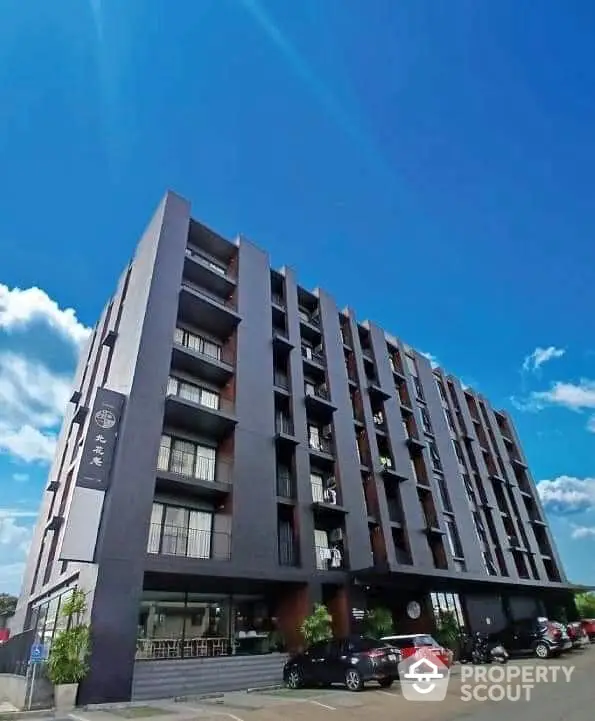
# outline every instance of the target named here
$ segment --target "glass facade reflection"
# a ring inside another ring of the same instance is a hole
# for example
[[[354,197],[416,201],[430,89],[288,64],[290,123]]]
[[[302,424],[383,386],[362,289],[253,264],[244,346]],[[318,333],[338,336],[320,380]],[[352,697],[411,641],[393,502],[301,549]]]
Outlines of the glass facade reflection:
[[[137,659],[191,658],[238,654],[257,654],[268,653],[278,649],[279,641],[275,619],[271,618],[269,605],[262,596],[225,596],[175,592],[159,592],[145,591],[139,609]]]

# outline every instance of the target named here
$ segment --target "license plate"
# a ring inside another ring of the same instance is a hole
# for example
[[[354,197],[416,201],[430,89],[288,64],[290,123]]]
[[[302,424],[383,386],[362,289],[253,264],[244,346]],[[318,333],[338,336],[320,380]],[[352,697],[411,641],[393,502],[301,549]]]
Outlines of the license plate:
[[[388,661],[392,662],[396,662],[397,660],[397,658],[395,654],[388,654],[387,659],[388,657]]]

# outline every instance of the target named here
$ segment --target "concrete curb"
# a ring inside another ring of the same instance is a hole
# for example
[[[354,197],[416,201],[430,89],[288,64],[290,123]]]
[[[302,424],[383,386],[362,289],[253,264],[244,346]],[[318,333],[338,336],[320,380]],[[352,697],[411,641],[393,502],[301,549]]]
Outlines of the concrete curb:
[[[51,718],[56,716],[56,711],[53,707],[48,709],[36,709],[28,711],[17,710],[15,711],[6,711],[0,712],[0,721],[11,721],[19,719]]]
[[[246,689],[246,693],[254,693],[270,691],[275,690],[281,690],[285,688],[284,684],[274,684],[272,685],[253,687]]]

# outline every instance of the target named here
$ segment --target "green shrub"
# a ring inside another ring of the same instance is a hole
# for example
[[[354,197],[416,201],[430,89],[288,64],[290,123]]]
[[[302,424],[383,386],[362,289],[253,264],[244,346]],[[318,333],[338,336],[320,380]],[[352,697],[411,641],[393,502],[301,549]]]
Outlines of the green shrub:
[[[88,674],[88,660],[90,652],[90,627],[82,622],[87,609],[85,593],[79,589],[75,589],[70,597],[64,604],[61,610],[61,614],[66,620],[66,628],[57,634],[52,643],[47,664],[47,671],[50,681],[55,685],[79,683]]]
[[[315,604],[313,611],[310,615],[305,618],[300,628],[303,637],[308,645],[332,638],[332,616],[330,615],[326,606],[322,604]]]

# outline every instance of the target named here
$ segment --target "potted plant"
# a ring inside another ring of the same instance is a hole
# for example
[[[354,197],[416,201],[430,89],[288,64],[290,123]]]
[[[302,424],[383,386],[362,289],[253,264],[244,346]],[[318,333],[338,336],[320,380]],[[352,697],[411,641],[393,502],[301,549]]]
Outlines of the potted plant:
[[[364,629],[366,634],[374,638],[379,639],[385,636],[390,636],[393,632],[393,620],[392,613],[388,608],[378,607],[367,612],[364,618]]]
[[[458,650],[460,637],[460,631],[458,623],[454,613],[450,611],[444,611],[441,615],[437,623],[436,636],[436,640],[449,651],[449,665],[452,665],[455,655],[455,650]]]
[[[75,589],[69,599],[65,601],[60,611],[62,616],[66,621],[65,628],[56,635],[52,642],[47,665],[47,673],[50,680],[54,685],[54,700],[56,709],[71,709],[75,707],[79,683],[83,680],[88,671],[88,661],[90,650],[90,630],[88,625],[83,622],[87,610],[86,597],[85,593],[79,589]]]
[[[313,611],[310,615],[305,618],[300,628],[301,633],[308,646],[309,645],[332,638],[332,616],[330,615],[326,606],[322,604],[315,604]]]

